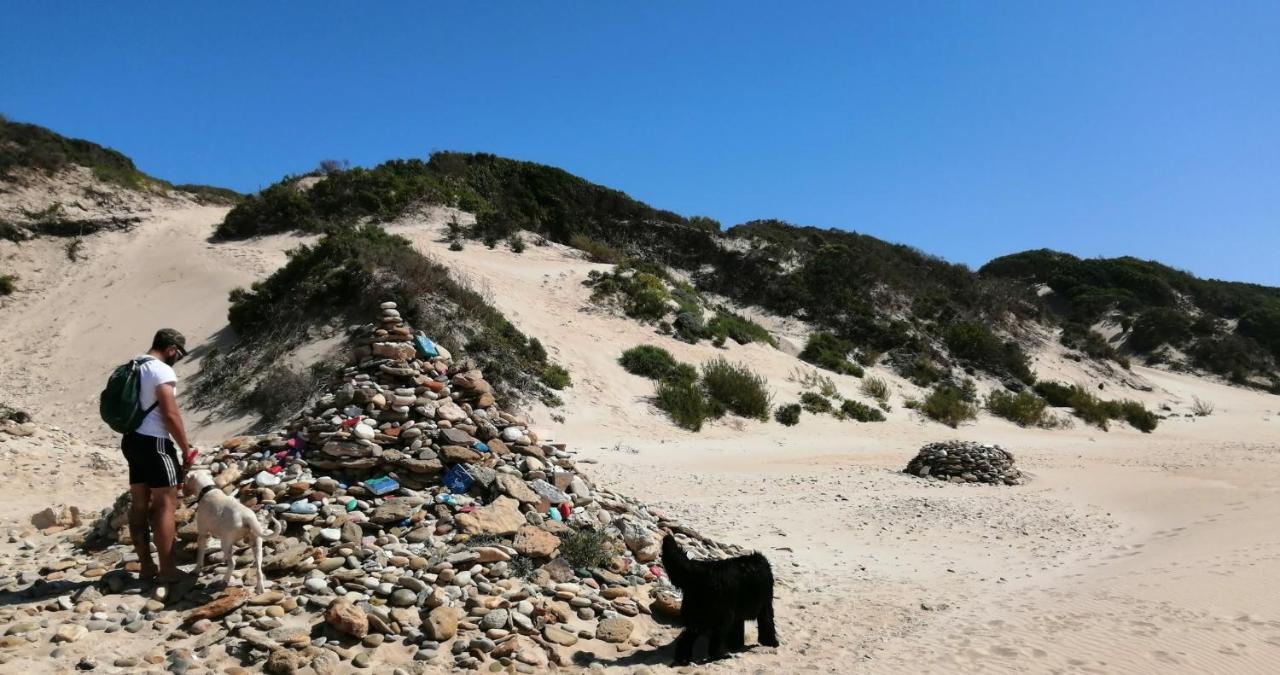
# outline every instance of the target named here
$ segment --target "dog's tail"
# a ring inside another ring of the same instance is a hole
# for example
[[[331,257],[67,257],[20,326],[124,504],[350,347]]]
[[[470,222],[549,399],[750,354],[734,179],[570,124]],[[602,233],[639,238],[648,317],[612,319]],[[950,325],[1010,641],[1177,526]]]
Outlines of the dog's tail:
[[[662,562],[671,583],[680,588],[684,588],[686,580],[689,578],[691,565],[690,560],[671,534],[667,534],[662,540]]]

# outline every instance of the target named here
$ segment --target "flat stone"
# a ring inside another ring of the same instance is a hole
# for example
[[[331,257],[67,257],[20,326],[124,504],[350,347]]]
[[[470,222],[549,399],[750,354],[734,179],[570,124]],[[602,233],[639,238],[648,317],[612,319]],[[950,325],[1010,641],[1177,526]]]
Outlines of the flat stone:
[[[597,639],[616,644],[623,643],[629,639],[634,628],[634,624],[629,619],[618,617],[603,619],[598,623],[595,635]]]

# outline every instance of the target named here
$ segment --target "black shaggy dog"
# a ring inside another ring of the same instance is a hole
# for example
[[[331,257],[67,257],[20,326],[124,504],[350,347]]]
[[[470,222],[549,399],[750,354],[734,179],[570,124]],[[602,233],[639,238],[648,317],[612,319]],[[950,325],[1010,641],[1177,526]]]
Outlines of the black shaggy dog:
[[[726,656],[726,651],[745,650],[744,621],[757,620],[759,643],[766,646],[778,646],[773,614],[773,577],[769,561],[759,552],[723,560],[690,560],[671,534],[666,534],[662,546],[662,562],[672,583],[683,591],[681,617],[686,628],[675,642],[675,665],[691,663],[694,643],[701,634],[708,638],[708,655],[712,660]]]

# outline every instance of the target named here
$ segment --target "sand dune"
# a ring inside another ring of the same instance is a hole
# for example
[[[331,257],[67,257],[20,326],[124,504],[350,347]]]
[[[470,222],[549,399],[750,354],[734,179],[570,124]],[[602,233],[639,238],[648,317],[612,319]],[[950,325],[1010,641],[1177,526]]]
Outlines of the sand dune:
[[[1137,398],[1175,413],[1152,435],[1115,425],[1109,433],[1079,424],[1060,431],[1027,430],[988,416],[955,430],[923,420],[900,404],[916,389],[882,368],[875,371],[896,389],[887,423],[859,424],[806,415],[797,428],[757,422],[718,422],[697,435],[677,429],[647,403],[652,383],[624,372],[615,361],[623,348],[657,343],[694,364],[721,354],[746,363],[769,379],[778,401],[795,400],[801,388],[787,377],[801,362],[772,347],[689,345],[657,335],[649,328],[592,307],[581,283],[595,266],[560,246],[530,246],[522,256],[473,244],[452,253],[441,240],[444,213],[434,210],[388,227],[470,280],[523,331],[538,338],[575,379],[561,410],[533,409],[544,434],[569,443],[591,462],[590,475],[667,510],[711,536],[760,549],[772,559],[780,584],[778,617],[782,648],[756,650],[704,668],[710,672],[926,672],[1267,673],[1280,671],[1280,593],[1274,585],[1280,542],[1280,399],[1191,376],[1135,367],[1132,374],[1110,374],[1069,361],[1047,340],[1034,367],[1043,374],[1106,388],[1105,396]],[[220,209],[189,208],[158,214],[132,232],[91,237],[85,262],[68,264],[57,241],[34,242],[0,251],[22,270],[25,293],[0,305],[0,377],[6,398],[86,437],[105,440],[93,406],[102,376],[162,322],[181,327],[196,341],[207,342],[225,325],[226,291],[270,273],[297,239],[285,237],[233,244],[205,242]],[[1019,487],[942,486],[898,473],[920,444],[951,438],[1000,443],[1012,451],[1033,480]],[[43,495],[0,493],[0,512],[29,515],[47,499],[95,507],[114,490],[81,491],[70,481]],[[63,451],[66,445],[28,441],[6,443],[24,463]],[[609,667],[620,672],[665,662],[670,651],[642,651]],[[1217,405],[1210,417],[1185,417],[1195,396]],[[225,428],[199,427],[196,435],[207,443],[219,440]],[[842,394],[857,396],[857,379],[835,376]]]

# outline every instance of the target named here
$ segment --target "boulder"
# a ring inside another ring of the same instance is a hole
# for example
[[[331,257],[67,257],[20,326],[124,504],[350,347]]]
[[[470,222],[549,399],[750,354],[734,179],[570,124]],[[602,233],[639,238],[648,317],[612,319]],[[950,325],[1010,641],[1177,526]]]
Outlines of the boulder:
[[[422,626],[424,634],[430,639],[436,641],[445,641],[454,638],[457,633],[459,618],[459,613],[456,608],[445,606],[440,606],[431,610]]]
[[[507,535],[515,534],[519,528],[527,522],[525,517],[518,509],[519,502],[509,497],[499,496],[493,503],[469,513],[461,513],[455,519],[464,533],[473,535],[482,534]]]
[[[340,597],[331,602],[325,612],[325,619],[327,623],[339,632],[360,639],[368,635],[369,625],[366,613],[346,597]]]
[[[538,558],[550,558],[560,545],[560,538],[534,525],[526,525],[519,528],[514,539],[513,548],[522,555]]]

